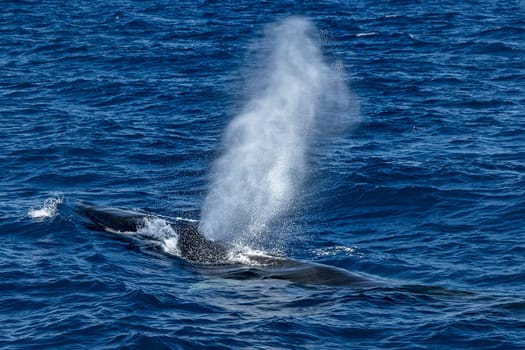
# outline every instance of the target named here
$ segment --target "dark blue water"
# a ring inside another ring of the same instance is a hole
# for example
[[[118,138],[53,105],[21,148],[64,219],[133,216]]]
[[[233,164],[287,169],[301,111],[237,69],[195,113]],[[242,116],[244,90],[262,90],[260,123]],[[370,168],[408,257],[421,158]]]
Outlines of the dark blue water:
[[[12,1],[1,1],[0,36],[0,349],[194,349],[211,348],[376,349],[380,348],[419,349],[525,349],[525,5],[524,1],[435,2],[377,1],[275,2],[155,1]],[[256,43],[264,43],[266,26],[292,15],[306,16],[316,25],[326,62],[338,69],[360,104],[360,121],[356,127],[316,140],[309,152],[308,173],[295,201],[273,233],[282,243],[280,252],[291,257],[341,267],[386,282],[378,288],[313,286],[275,280],[232,280],[201,274],[190,264],[83,225],[73,208],[77,200],[121,208],[137,208],[164,215],[198,219],[208,187],[211,167],[220,152],[222,131],[247,101],[250,74],[260,65],[260,57],[250,53]]]

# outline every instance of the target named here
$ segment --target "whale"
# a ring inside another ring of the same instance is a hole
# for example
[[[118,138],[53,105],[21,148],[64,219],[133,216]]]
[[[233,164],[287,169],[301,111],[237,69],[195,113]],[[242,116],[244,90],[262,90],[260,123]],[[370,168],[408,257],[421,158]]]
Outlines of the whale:
[[[92,229],[110,232],[115,234],[140,236],[141,229],[148,220],[161,218],[176,232],[176,243],[179,257],[203,274],[216,276],[231,279],[238,279],[283,280],[298,284],[306,285],[347,286],[365,288],[378,286],[378,282],[363,274],[354,272],[335,266],[295,259],[284,256],[267,253],[256,253],[246,254],[246,262],[240,262],[231,258],[234,247],[227,242],[215,241],[206,238],[198,229],[198,222],[194,221],[167,217],[135,210],[123,209],[85,204],[78,204],[76,210],[79,215],[85,219],[85,225]]]

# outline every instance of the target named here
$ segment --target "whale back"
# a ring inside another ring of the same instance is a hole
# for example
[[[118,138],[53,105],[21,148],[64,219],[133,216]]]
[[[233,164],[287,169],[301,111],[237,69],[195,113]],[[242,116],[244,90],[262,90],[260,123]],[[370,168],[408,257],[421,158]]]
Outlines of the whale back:
[[[323,264],[308,262],[270,254],[245,254],[250,264],[244,264],[230,259],[231,246],[221,242],[211,241],[199,232],[197,222],[184,220],[165,219],[177,235],[177,247],[180,253],[180,257],[194,264],[197,270],[205,274],[232,279],[275,279],[288,281],[301,284],[315,284],[337,286],[350,285],[356,287],[365,287],[375,286],[379,284],[364,276],[341,268]],[[159,216],[137,211],[98,206],[79,205],[76,209],[78,213],[87,220],[87,224],[95,228],[110,232],[123,234],[136,233],[140,235],[140,228],[144,226],[147,219],[159,218]]]

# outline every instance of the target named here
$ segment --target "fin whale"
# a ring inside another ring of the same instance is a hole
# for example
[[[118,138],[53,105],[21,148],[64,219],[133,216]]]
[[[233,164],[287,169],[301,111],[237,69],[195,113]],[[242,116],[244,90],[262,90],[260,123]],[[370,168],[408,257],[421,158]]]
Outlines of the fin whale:
[[[336,286],[375,287],[379,284],[364,276],[351,272],[345,269],[323,264],[298,260],[270,254],[259,255],[257,254],[249,255],[250,264],[244,264],[231,260],[230,255],[232,248],[227,243],[211,241],[199,232],[195,222],[168,218],[130,210],[126,210],[108,207],[85,205],[77,205],[77,212],[87,220],[86,224],[93,228],[115,233],[137,233],[144,226],[145,220],[153,218],[162,218],[172,227],[177,234],[177,246],[181,257],[193,265],[199,271],[205,274],[234,279],[247,279],[251,278],[266,279],[278,279],[306,285],[315,284]]]

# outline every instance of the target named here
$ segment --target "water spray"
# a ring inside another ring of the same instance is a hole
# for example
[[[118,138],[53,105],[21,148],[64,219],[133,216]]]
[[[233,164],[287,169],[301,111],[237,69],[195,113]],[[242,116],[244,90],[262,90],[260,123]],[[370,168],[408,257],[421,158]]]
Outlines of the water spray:
[[[265,63],[250,82],[252,93],[239,114],[232,119],[223,136],[223,152],[213,165],[209,192],[204,201],[199,229],[210,239],[249,242],[260,239],[273,223],[290,209],[306,174],[307,167],[306,154],[311,141],[324,130],[353,123],[358,115],[356,104],[338,71],[325,61],[322,55],[317,31],[311,22],[304,18],[294,17],[268,27],[263,42],[268,48]]]

